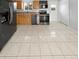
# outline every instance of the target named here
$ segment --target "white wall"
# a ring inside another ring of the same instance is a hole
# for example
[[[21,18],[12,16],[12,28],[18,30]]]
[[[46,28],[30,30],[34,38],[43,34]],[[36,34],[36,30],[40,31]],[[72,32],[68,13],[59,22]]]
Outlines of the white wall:
[[[50,16],[50,21],[52,22],[53,21],[57,21],[57,6],[55,11],[51,11],[51,7],[49,6],[54,5],[58,6],[57,5],[57,0],[48,0],[48,9]]]
[[[77,9],[78,11],[77,6],[77,0],[58,0],[58,17],[59,21],[69,26],[75,30],[77,31],[78,25],[77,26],[78,22],[78,18],[77,13],[78,13]]]
[[[70,0],[59,0],[58,7],[58,17],[61,22],[67,25],[69,25],[69,2],[68,1]]]
[[[69,1],[70,3],[70,27],[75,28],[73,29],[78,30],[78,0],[71,0]]]

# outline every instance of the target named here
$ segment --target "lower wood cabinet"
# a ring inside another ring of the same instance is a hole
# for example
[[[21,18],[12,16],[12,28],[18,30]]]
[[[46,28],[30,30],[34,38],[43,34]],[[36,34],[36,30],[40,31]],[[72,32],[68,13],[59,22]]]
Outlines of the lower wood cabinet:
[[[32,23],[31,17],[31,13],[25,13],[19,12],[15,15],[17,16],[16,19],[16,24],[19,25],[31,25]]]
[[[24,16],[25,14],[26,24],[31,25],[32,23],[31,15],[32,17],[31,13],[27,13],[27,15],[25,12]]]

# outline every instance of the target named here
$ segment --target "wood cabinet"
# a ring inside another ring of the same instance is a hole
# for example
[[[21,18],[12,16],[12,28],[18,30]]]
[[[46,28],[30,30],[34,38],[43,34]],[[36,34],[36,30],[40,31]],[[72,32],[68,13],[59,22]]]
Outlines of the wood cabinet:
[[[17,9],[22,9],[22,1],[17,1]]]
[[[14,0],[17,1],[23,1],[21,0]]]
[[[16,18],[17,25],[31,25],[32,24],[31,17],[31,13],[27,13],[19,12],[19,14],[18,12],[16,16],[18,17],[16,17],[17,19]]]
[[[10,2],[14,2],[21,1],[23,0],[7,0]]]
[[[40,0],[34,0],[33,3],[33,8],[35,9],[39,9],[40,6],[39,1]]]
[[[26,20],[26,24],[29,25],[33,24],[32,23],[31,15],[32,17],[31,13],[25,13],[24,15]]]

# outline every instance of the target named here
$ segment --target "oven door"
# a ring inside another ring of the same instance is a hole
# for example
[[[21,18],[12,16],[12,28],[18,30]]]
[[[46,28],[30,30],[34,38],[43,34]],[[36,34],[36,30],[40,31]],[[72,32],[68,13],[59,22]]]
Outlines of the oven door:
[[[45,25],[49,25],[50,21],[49,20],[49,14],[41,15],[40,13],[40,24]]]

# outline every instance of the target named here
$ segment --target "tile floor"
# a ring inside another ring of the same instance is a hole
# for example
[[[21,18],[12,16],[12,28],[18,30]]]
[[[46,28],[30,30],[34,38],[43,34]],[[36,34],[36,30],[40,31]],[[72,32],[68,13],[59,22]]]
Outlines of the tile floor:
[[[17,28],[18,26],[17,31],[9,41],[4,48],[0,53],[0,59],[77,59],[77,54],[78,56],[77,51],[77,38],[78,40],[77,35],[77,33],[70,28],[64,25],[57,22],[54,22],[50,25],[34,25],[30,26],[30,25],[25,26],[23,25],[17,26]]]

